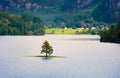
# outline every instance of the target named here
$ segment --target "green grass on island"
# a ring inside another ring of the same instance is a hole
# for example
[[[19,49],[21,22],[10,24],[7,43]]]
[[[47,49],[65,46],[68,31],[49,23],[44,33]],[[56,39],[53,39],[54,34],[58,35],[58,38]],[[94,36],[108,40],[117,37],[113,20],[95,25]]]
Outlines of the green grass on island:
[[[48,57],[41,55],[38,55],[34,56],[26,56],[29,57],[37,57],[40,58],[38,57],[43,58],[67,58],[64,56],[46,56]]]

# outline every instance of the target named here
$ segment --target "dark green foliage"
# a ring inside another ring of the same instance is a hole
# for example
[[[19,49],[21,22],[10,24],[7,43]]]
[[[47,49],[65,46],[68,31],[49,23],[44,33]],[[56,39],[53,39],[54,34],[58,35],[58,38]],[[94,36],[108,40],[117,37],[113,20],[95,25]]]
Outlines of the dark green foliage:
[[[115,28],[114,32],[114,36],[115,42],[120,43],[120,21],[119,21],[116,28]]]
[[[112,36],[113,30],[112,32],[113,29],[112,28],[109,30],[103,30],[101,33],[101,41],[106,42],[113,42],[113,34]]]
[[[44,35],[44,30],[43,23],[42,22],[39,18],[26,15],[17,15],[6,12],[0,12],[0,35],[32,35],[34,32],[34,35]],[[30,31],[31,31],[31,33],[27,33]]]
[[[46,57],[49,55],[47,54],[51,55],[53,53],[53,49],[51,45],[50,47],[50,43],[49,45],[48,41],[45,41],[42,46],[41,54],[44,53],[46,53]]]
[[[104,42],[111,42],[120,43],[120,20],[117,25],[115,26],[117,27],[110,27],[110,29],[109,30],[105,30],[101,31],[100,37],[101,35],[101,41]]]

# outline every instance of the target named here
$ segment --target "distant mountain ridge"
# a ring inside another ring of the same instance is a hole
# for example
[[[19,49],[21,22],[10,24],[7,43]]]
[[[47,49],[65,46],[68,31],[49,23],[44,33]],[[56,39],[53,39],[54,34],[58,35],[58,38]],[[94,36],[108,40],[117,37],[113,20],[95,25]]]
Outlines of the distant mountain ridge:
[[[22,12],[29,11],[34,11],[35,12],[43,8],[47,8],[52,6],[53,8],[55,6],[63,0],[58,1],[60,0],[0,0],[0,10],[13,11],[24,11]]]
[[[70,17],[73,16],[69,14],[69,17],[74,18],[73,20],[77,20],[75,19],[78,18],[77,25],[78,25],[79,20],[80,21],[86,21],[84,20],[86,18],[85,16],[87,16],[87,21],[88,20],[91,21],[93,21],[89,19],[93,19],[95,21],[109,23],[116,23],[120,18],[120,0],[0,0],[0,10],[2,10],[11,12],[16,13],[23,12],[27,13],[31,12],[35,14],[36,16],[36,12],[40,17],[45,15],[46,17],[46,14],[49,19],[49,17],[51,18],[49,20],[47,19],[43,20],[44,22],[48,24],[48,21],[50,24],[51,20],[50,22],[51,19],[53,23],[55,20],[55,24],[54,22],[55,25],[56,21],[60,21],[60,23],[59,25],[63,23],[65,23],[67,26],[68,20],[66,24],[66,18],[68,17],[64,17],[63,18],[63,13],[69,13],[73,12],[71,13],[77,16],[75,17]],[[89,14],[82,17],[84,17],[84,19],[81,18],[80,17],[85,13],[80,13],[84,11],[85,11],[85,10],[90,13],[86,13]],[[50,14],[52,13],[54,16],[51,17]],[[76,25],[75,23],[71,25]],[[80,25],[78,26],[79,28],[80,26]],[[62,16],[62,17],[58,17],[61,16]],[[56,15],[55,14],[54,13],[56,13]]]
[[[9,11],[13,10],[24,11],[29,11],[27,10],[31,11],[29,10],[35,11],[39,11],[40,9],[47,8],[51,8],[51,7],[55,8],[56,6],[60,6],[58,7],[63,8],[64,6],[64,10],[68,11],[67,10],[67,9],[72,10],[76,10],[74,9],[79,10],[80,10],[87,7],[88,5],[94,2],[94,0],[0,0],[0,10],[4,10]]]

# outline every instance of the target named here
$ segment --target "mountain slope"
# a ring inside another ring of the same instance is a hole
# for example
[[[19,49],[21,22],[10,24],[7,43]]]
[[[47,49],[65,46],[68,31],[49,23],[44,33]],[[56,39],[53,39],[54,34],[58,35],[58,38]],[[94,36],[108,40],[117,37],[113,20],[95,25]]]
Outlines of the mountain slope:
[[[9,12],[18,13],[25,13],[34,15],[41,18],[45,25],[51,27],[66,27],[64,26],[71,27],[78,27],[85,26],[85,27],[89,25],[91,26],[95,26],[103,24],[108,23],[108,24],[115,23],[120,19],[120,0],[0,0],[0,10],[9,11]],[[101,22],[103,23],[100,23]]]
[[[101,0],[100,4],[99,4],[93,12],[92,14],[95,20],[99,21],[103,21],[109,23],[116,22],[119,18],[120,20],[120,0]]]

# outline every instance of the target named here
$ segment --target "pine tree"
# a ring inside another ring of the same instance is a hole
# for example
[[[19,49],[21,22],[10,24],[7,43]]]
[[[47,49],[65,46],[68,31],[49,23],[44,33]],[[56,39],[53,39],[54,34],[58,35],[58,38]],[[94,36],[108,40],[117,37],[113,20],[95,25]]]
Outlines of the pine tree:
[[[52,45],[51,47],[47,40],[43,43],[43,44],[41,48],[42,48],[41,53],[42,55],[42,53],[46,53],[46,57],[48,57],[48,53],[50,56],[53,52],[53,50]]]

